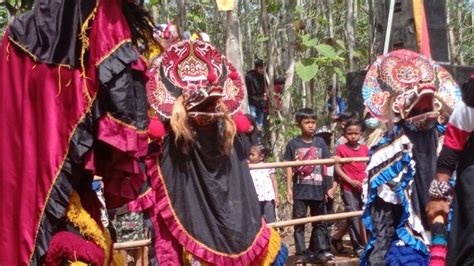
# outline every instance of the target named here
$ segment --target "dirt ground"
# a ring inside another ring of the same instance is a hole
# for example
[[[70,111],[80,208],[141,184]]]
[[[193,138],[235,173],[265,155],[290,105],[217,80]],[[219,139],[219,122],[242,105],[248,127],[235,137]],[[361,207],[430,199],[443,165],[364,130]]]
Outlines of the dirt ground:
[[[283,241],[287,246],[289,250],[289,257],[286,265],[316,265],[307,263],[305,264],[295,264],[295,249],[293,233],[293,226],[287,227],[278,229]],[[323,265],[337,265],[342,266],[355,265],[359,265],[359,258],[353,256],[352,252],[349,252],[349,254],[337,254],[333,248],[332,253],[336,256],[336,260]],[[285,205],[280,206],[277,211],[278,221],[283,221],[291,219],[292,206],[288,204],[283,204]],[[339,194],[339,188],[335,196],[335,212],[344,212],[343,204]],[[352,251],[352,247],[350,241],[349,236],[346,234],[343,239],[343,245],[348,251]],[[305,230],[305,238],[307,242],[306,244],[308,247],[308,242],[311,230],[311,225],[307,223]],[[341,221],[334,221],[331,227],[331,232],[335,232],[340,226]]]

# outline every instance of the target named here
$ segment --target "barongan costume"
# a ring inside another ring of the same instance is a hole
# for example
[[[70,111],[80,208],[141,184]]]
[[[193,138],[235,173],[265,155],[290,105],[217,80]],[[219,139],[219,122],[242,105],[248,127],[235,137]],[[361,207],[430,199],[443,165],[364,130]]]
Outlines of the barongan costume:
[[[446,70],[423,56],[407,50],[399,50],[379,57],[369,69],[362,90],[364,101],[372,116],[393,125],[378,144],[372,147],[370,154],[370,160],[367,168],[368,174],[365,196],[366,200],[363,219],[371,236],[361,259],[361,265],[375,265],[389,263],[405,263],[414,262],[424,264],[428,263],[429,246],[430,240],[426,230],[429,226],[425,211],[425,207],[429,200],[428,189],[436,169],[436,150],[438,139],[435,125],[440,112],[454,106],[461,98],[460,89]]]
[[[132,34],[123,8],[127,8],[128,3],[116,0],[59,1],[40,0],[35,3],[33,10],[18,16],[11,24],[3,40],[0,56],[0,74],[2,81],[0,113],[0,144],[2,151],[0,174],[0,199],[2,207],[0,211],[0,265],[60,265],[65,261],[98,265],[120,263],[114,254],[109,233],[100,223],[100,204],[91,186],[93,175],[102,176],[105,186],[105,197],[109,207],[117,207],[137,197],[139,188],[146,179],[145,172],[140,169],[138,158],[146,155],[147,140],[146,129],[148,125],[145,83],[145,67],[132,43]]]
[[[238,138],[229,137],[228,132],[235,132],[235,126],[230,117],[239,110],[244,93],[239,75],[233,66],[210,44],[197,40],[187,40],[172,45],[155,61],[149,73],[151,78],[147,85],[149,102],[162,119],[169,121],[172,130],[164,139],[162,145],[151,151],[146,162],[152,189],[147,196],[154,203],[147,206],[152,224],[154,250],[157,261],[160,265],[177,265],[196,262],[215,265],[247,265],[253,263],[260,265],[281,265],[286,259],[287,251],[276,231],[267,227],[259,211],[259,204],[247,164],[248,154],[242,154],[243,148]],[[176,137],[187,130],[192,134],[192,140]],[[226,152],[224,142],[230,138],[231,144],[230,149]]]

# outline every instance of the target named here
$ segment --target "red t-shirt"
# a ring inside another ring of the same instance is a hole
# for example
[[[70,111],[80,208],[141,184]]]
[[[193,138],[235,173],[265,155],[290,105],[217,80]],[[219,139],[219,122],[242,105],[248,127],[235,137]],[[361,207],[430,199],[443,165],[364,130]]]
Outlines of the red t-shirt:
[[[366,162],[354,162],[352,163],[348,163],[342,164],[342,168],[345,173],[352,179],[362,182],[366,175]],[[368,157],[369,153],[369,148],[365,145],[359,145],[359,149],[355,150],[347,146],[347,144],[340,144],[336,149],[336,155],[342,158],[355,157]],[[341,179],[342,185],[345,190],[353,191],[355,189],[351,185]]]

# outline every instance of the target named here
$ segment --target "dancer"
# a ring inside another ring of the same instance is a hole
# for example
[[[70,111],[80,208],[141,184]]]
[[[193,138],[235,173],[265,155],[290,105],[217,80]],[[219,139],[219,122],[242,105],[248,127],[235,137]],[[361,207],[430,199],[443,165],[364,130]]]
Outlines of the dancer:
[[[113,254],[110,235],[100,222],[100,203],[91,186],[93,175],[103,176],[105,201],[108,207],[117,207],[137,197],[139,189],[145,180],[145,174],[139,166],[139,158],[146,154],[147,139],[146,132],[148,122],[145,83],[145,66],[137,54],[139,42],[145,51],[151,43],[147,37],[152,35],[151,21],[141,4],[121,0],[59,1],[37,0],[33,9],[15,18],[3,40],[0,58],[0,74],[2,81],[0,114],[0,145],[2,149],[2,163],[0,169],[0,199],[2,203],[0,219],[0,248],[5,255],[0,257],[0,265],[58,265],[66,261],[103,265],[113,264],[120,257]]]
[[[405,50],[398,50],[378,58],[368,71],[362,92],[366,106],[374,117],[388,124],[388,131],[379,143],[371,148],[369,164],[367,168],[368,174],[364,193],[366,202],[364,210],[363,219],[370,234],[369,242],[361,259],[361,265],[403,264],[412,262],[424,265],[428,263],[428,251],[429,239],[426,230],[430,226],[424,209],[428,201],[428,189],[435,172],[436,150],[438,139],[435,124],[440,113],[452,107],[460,98],[460,90],[447,71],[438,65],[416,53]]]
[[[211,45],[198,40],[189,40],[175,43],[163,53],[150,70],[151,79],[147,84],[148,98],[151,105],[171,129],[164,139],[162,146],[151,150],[146,160],[147,170],[155,196],[156,205],[149,209],[154,232],[153,241],[154,252],[159,265],[179,265],[183,263],[193,263],[197,261],[215,265],[281,264],[285,261],[287,252],[277,232],[267,227],[260,213],[258,200],[247,163],[248,154],[241,154],[244,149],[238,138],[235,138],[236,131],[232,116],[237,113],[244,97],[244,93],[241,80],[235,68]]]

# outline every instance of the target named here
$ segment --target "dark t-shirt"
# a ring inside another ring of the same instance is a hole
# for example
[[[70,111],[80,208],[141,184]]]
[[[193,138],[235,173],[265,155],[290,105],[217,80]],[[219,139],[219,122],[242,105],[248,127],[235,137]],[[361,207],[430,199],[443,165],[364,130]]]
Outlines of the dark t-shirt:
[[[324,184],[323,171],[323,165],[316,165],[313,171],[310,175],[304,176],[298,175],[294,170],[293,181],[293,198],[303,200],[324,200],[326,184]],[[304,142],[299,136],[292,139],[288,142],[284,156],[284,161],[294,161],[298,158],[302,158],[310,148],[312,146],[316,148],[317,154],[317,159],[329,158],[330,154],[327,146],[323,139],[319,137],[314,137],[311,143]]]
[[[264,104],[265,85],[264,76],[259,74],[254,70],[250,70],[247,74],[245,78],[249,104],[250,105],[262,108]]]

